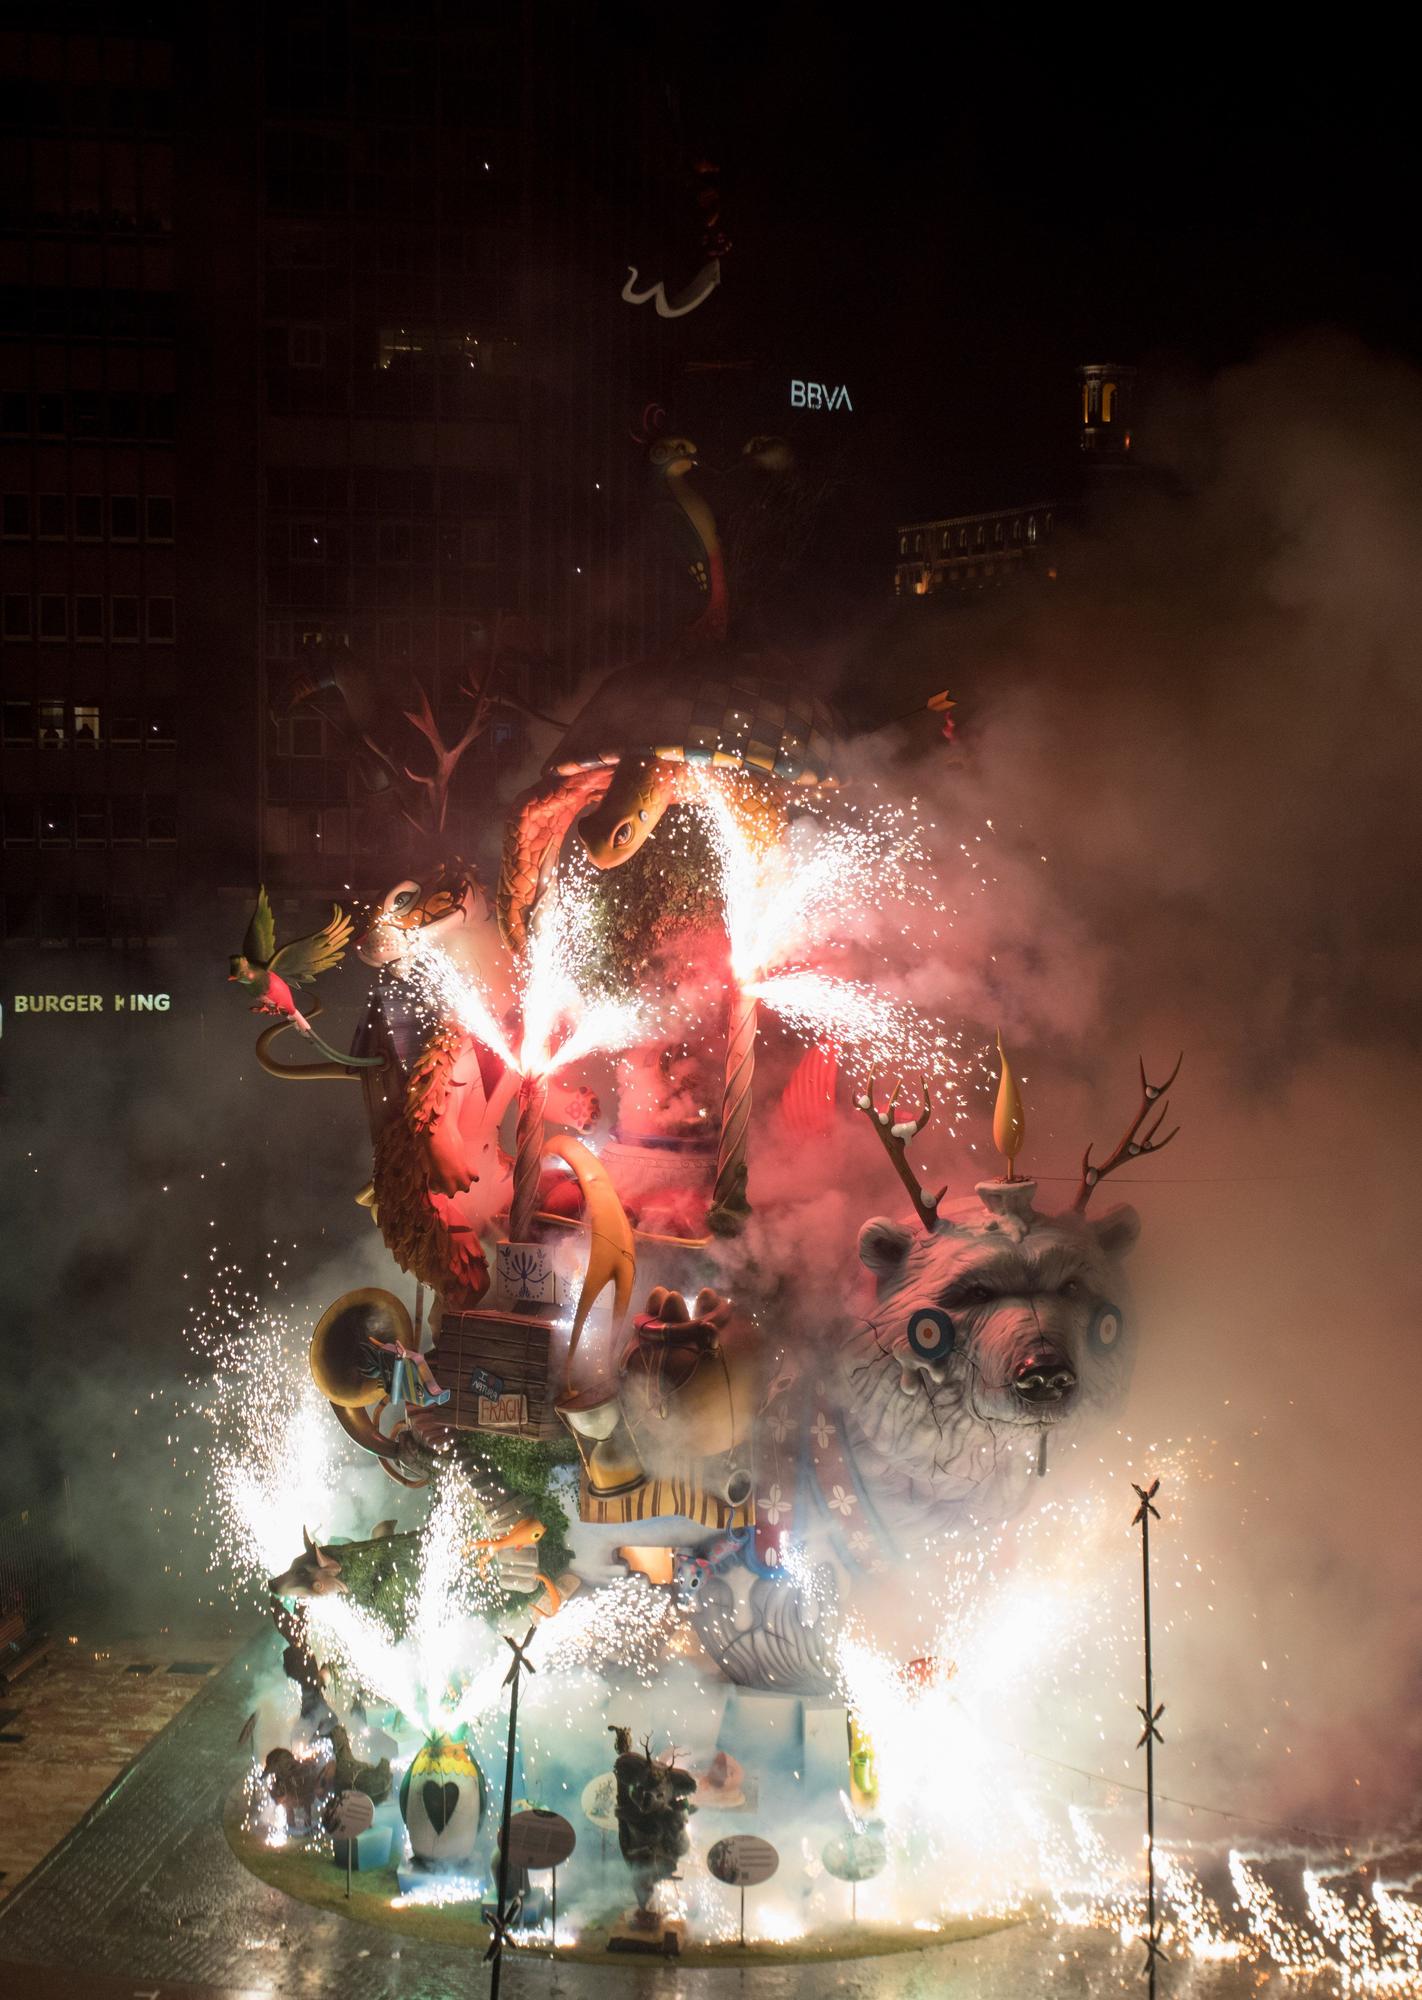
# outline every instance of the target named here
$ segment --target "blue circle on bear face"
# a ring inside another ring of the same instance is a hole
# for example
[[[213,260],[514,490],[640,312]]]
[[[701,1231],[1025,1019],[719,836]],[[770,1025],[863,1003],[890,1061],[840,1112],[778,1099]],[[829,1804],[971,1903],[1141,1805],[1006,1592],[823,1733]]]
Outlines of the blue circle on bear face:
[[[1095,1311],[1088,1332],[1089,1344],[1094,1352],[1101,1354],[1114,1352],[1121,1347],[1125,1329],[1124,1315],[1114,1303],[1103,1301]]]
[[[916,1310],[909,1319],[907,1333],[909,1347],[915,1356],[926,1361],[945,1361],[953,1351],[956,1341],[956,1333],[951,1316],[940,1308],[924,1307]]]

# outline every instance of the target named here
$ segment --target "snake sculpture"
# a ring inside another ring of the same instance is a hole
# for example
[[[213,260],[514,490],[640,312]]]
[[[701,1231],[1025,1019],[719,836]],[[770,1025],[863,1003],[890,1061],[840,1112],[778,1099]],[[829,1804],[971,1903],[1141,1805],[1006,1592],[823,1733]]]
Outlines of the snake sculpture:
[[[599,869],[619,868],[640,851],[670,806],[693,800],[710,769],[745,772],[775,785],[816,787],[835,783],[834,758],[842,726],[831,707],[789,676],[785,660],[778,675],[763,674],[758,656],[722,650],[728,628],[728,597],[723,552],[711,508],[687,480],[698,459],[696,446],[685,438],[656,437],[648,460],[691,530],[697,552],[690,569],[706,600],[701,614],[664,659],[614,671],[575,717],[537,781],[514,801],[506,831],[497,896],[499,926],[512,949],[524,948],[530,911],[554,874],[565,838],[574,823],[589,860]]]

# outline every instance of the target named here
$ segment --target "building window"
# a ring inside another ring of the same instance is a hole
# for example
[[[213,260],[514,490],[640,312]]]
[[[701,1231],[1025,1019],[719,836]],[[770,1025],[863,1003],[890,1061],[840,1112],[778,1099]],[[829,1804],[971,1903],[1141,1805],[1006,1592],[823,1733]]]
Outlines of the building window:
[[[88,391],[74,391],[70,399],[72,433],[76,438],[89,439],[100,437],[104,432],[102,398],[98,392]]]
[[[908,551],[908,539],[907,534],[901,534],[900,539],[900,555],[906,555]]]
[[[323,757],[325,749],[324,725],[320,718],[311,716],[294,717],[284,724],[282,734],[285,739],[282,745],[283,753],[293,758],[310,759]]]
[[[114,796],[110,800],[111,837],[114,845],[133,845],[141,842],[143,821],[141,796]]]
[[[71,943],[72,917],[72,898],[65,894],[47,895],[42,898],[39,943],[42,948],[65,948]]]
[[[164,496],[149,496],[145,503],[146,538],[151,542],[172,542],[174,538],[174,504],[171,498]]]
[[[33,799],[18,795],[7,795],[3,802],[3,839],[6,846],[31,844],[35,841],[36,823],[36,807]]]
[[[295,324],[288,327],[288,363],[293,368],[322,368],[325,364],[325,329],[319,325]]]
[[[492,564],[496,560],[497,542],[497,522],[491,518],[465,521],[463,530],[464,558],[467,564],[482,565]]]
[[[149,711],[144,740],[149,748],[172,748],[175,742],[173,710],[162,705]]]
[[[33,892],[12,892],[5,895],[3,907],[6,940],[10,942],[31,942],[35,939],[38,917],[38,900]]]
[[[1044,524],[1043,531],[1045,535],[1050,535],[1053,528],[1053,515],[1049,511],[1044,518]]]
[[[137,746],[142,740],[142,728],[140,716],[133,711],[121,712],[111,715],[108,739],[118,746]]]
[[[139,439],[142,435],[142,400],[139,395],[132,393],[111,394],[108,400],[108,434],[112,439]]]
[[[47,795],[40,801],[39,824],[39,845],[53,847],[73,845],[73,798],[68,795]]]
[[[12,641],[29,639],[31,635],[31,604],[28,596],[20,594],[5,594],[0,609],[0,634],[4,639]]]
[[[102,596],[85,594],[76,596],[74,634],[77,642],[102,642],[104,637],[104,602]]]
[[[24,393],[0,393],[0,435],[26,437],[30,432],[30,419],[29,396]]]
[[[35,740],[34,706],[30,701],[6,700],[3,704],[3,747],[28,747],[33,745]]]
[[[110,501],[110,534],[113,541],[133,542],[139,539],[139,502],[137,496],[113,496]]]
[[[101,741],[100,710],[98,704],[76,704],[74,711],[74,742],[77,747],[97,747]]]
[[[173,642],[175,635],[175,599],[170,596],[152,596],[147,599],[147,636],[150,642],[169,644]]]
[[[1012,527],[1012,539],[1014,543],[1020,543],[1022,539],[1022,523],[1020,518],[1013,520]]]
[[[409,619],[384,619],[379,622],[377,638],[379,660],[383,662],[408,661],[411,655],[411,628]]]
[[[75,827],[76,845],[96,846],[106,844],[108,832],[106,801],[102,798],[91,798],[81,797],[76,803]]]
[[[111,637],[115,643],[133,643],[139,639],[139,599],[135,596],[114,596],[110,601]]]
[[[6,493],[0,503],[0,534],[6,539],[28,539],[30,534],[30,496],[26,493]]]
[[[977,527],[975,539],[976,547],[980,550],[985,549],[986,545],[986,526],[981,524]]]
[[[921,532],[914,534],[914,549],[915,553],[921,552],[923,539]]]
[[[74,535],[76,540],[87,541],[100,541],[103,537],[103,501],[101,495],[83,494],[74,496]]]
[[[1038,538],[1038,528],[1035,516],[1029,516],[1027,524],[1027,540],[1029,544],[1035,544]]]
[[[40,436],[53,437],[63,436],[65,428],[65,400],[62,394],[42,394],[37,397],[37,431]]]
[[[38,498],[37,517],[37,530],[39,538],[45,540],[63,540],[66,536],[66,496],[61,493],[41,493]]]
[[[1103,384],[1101,395],[1101,420],[1104,424],[1112,421],[1117,384],[1109,381]]]
[[[1004,542],[1004,524],[1000,520],[994,524],[993,539],[995,546],[1002,546]]]
[[[176,424],[176,398],[171,394],[147,396],[146,400],[146,436],[151,441],[167,441],[174,439]]]
[[[176,798],[170,794],[147,797],[145,815],[146,837],[149,844],[171,844],[176,841],[177,831]]]
[[[67,740],[65,703],[58,700],[43,700],[38,705],[38,741],[41,749],[64,749]]]

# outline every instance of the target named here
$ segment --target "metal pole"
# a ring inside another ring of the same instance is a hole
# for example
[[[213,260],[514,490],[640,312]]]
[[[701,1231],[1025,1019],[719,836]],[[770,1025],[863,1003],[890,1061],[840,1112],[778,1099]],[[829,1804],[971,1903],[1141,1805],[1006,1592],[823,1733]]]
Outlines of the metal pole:
[[[537,1671],[524,1655],[537,1627],[531,1625],[521,1644],[505,1635],[514,1657],[506,1682],[511,1690],[505,1782],[502,1808],[497,1886],[492,1939],[485,1958],[491,1965],[490,2000],[498,2000],[505,1929],[508,1921],[508,1876],[519,1685],[522,1670]]]
[[[1150,1587],[1149,1520],[1160,1516],[1152,1503],[1161,1483],[1158,1478],[1146,1489],[1134,1485],[1140,1503],[1132,1522],[1142,1529],[1142,1588],[1144,1659],[1144,1705],[1137,1705],[1144,1725],[1137,1747],[1146,1749],[1147,1863],[1147,1931],[1144,1940],[1149,2000],[1157,2000],[1157,1966],[1164,1956],[1160,1944],[1160,1927],[1157,1916],[1157,1893],[1154,1850],[1155,1841],[1154,1745],[1163,1741],[1156,1726],[1165,1706],[1154,1702]]]
[[[745,1947],[745,1886],[743,1882],[740,1887],[740,1936],[739,1940],[741,1947]]]
[[[552,1869],[551,1912],[551,1939],[553,1948],[556,1949],[557,1901],[557,1868],[556,1863]]]

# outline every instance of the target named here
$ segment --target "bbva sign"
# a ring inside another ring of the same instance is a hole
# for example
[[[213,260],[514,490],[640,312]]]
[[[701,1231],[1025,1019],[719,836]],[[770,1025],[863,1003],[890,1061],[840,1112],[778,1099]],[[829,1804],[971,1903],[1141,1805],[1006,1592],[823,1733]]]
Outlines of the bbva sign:
[[[822,383],[792,378],[790,385],[790,404],[795,408],[836,410],[841,409],[852,411],[853,405],[847,387],[842,385],[832,387]]]

